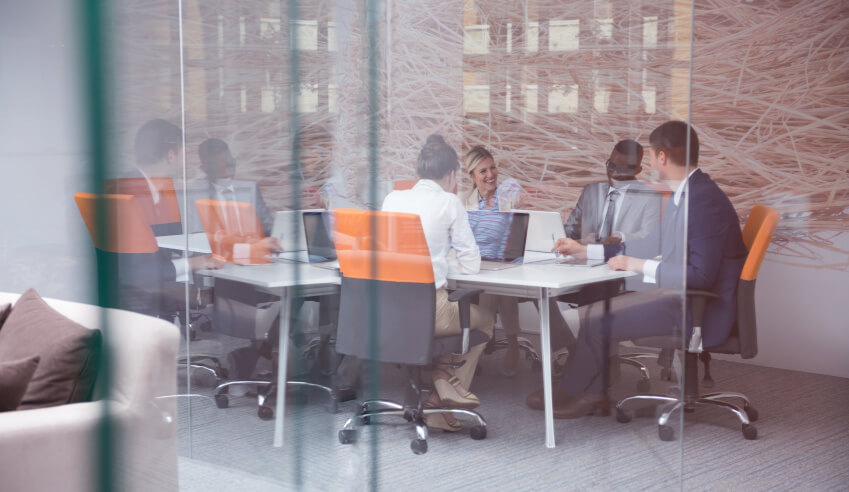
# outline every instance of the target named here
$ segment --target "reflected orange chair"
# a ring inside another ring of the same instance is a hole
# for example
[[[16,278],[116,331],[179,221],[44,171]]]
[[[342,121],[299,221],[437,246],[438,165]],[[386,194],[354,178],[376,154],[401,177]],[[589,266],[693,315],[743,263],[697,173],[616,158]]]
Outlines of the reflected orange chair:
[[[172,179],[167,177],[154,177],[148,178],[159,191],[159,203],[154,203],[147,180],[141,176],[137,178],[117,178],[104,181],[104,189],[107,193],[116,194],[131,195],[137,198],[137,202],[145,218],[153,230],[155,236],[181,234],[182,230],[180,209],[177,195]]]
[[[167,318],[176,315],[181,315],[181,324],[188,325],[183,335],[192,334],[192,323],[186,323],[182,310],[168,303],[168,291],[178,298],[183,287],[172,280],[165,282],[156,274],[151,282],[135,278],[135,271],[122,272],[120,265],[134,263],[148,273],[158,265],[156,256],[160,251],[151,227],[140,205],[138,197],[124,194],[109,194],[75,193],[74,198],[101,260],[113,273],[117,273],[119,288],[110,291],[114,298],[107,301],[107,306],[133,310],[145,314]],[[227,376],[227,371],[222,366],[218,358],[209,354],[192,354],[189,358],[179,357],[177,364],[209,372],[219,381]],[[118,298],[125,294],[129,297],[122,300]],[[142,300],[136,301],[131,300],[137,297]],[[170,261],[166,256],[162,261]]]
[[[477,412],[455,408],[424,408],[425,394],[422,389],[421,369],[432,364],[435,357],[453,353],[466,353],[471,346],[486,342],[489,336],[477,330],[470,330],[470,305],[481,290],[463,289],[452,292],[448,300],[459,303],[461,335],[434,338],[436,293],[431,258],[419,217],[411,214],[343,209],[334,212],[334,236],[341,273],[341,299],[336,346],[337,352],[373,362],[394,363],[407,367],[413,398],[403,404],[382,400],[365,400],[359,406],[359,411],[346,422],[338,437],[342,445],[356,442],[357,426],[369,424],[375,418],[386,415],[402,417],[416,425],[417,438],[410,443],[413,453],[420,454],[427,452],[427,429],[424,419],[426,415],[440,413],[469,418],[475,421],[469,432],[473,440],[486,437],[486,422]]]
[[[75,201],[88,230],[96,249],[112,253],[156,253],[159,248],[147,217],[143,213],[137,198],[128,194],[105,194],[101,195],[80,192],[74,195]],[[99,217],[103,219],[102,223],[98,221]]]
[[[196,201],[197,211],[210,245],[213,255],[220,260],[236,264],[259,265],[272,263],[269,257],[271,253],[266,242],[261,240],[265,238],[261,223],[252,204],[244,202],[209,200],[203,199]]]
[[[737,415],[741,423],[744,439],[757,439],[757,430],[752,423],[758,419],[758,413],[746,396],[740,393],[723,391],[699,395],[698,360],[703,360],[705,367],[705,381],[710,381],[710,352],[715,353],[740,355],[744,360],[757,356],[757,332],[755,314],[755,285],[758,273],[780,217],[777,211],[768,207],[758,205],[753,208],[742,232],[743,241],[749,251],[737,285],[737,318],[729,336],[724,343],[701,352],[686,350],[685,359],[683,398],[659,395],[635,395],[617,402],[617,420],[628,423],[632,416],[622,408],[634,401],[669,404],[658,419],[659,438],[666,441],[674,439],[674,430],[667,423],[672,413],[682,407],[688,410],[698,405],[705,405],[727,409]],[[701,326],[707,301],[718,296],[711,292],[688,289],[687,295],[692,308],[693,326]],[[742,399],[742,407],[723,400],[727,398]],[[676,346],[683,346],[679,341]]]
[[[412,188],[419,180],[398,180],[393,183],[393,190],[407,190]]]

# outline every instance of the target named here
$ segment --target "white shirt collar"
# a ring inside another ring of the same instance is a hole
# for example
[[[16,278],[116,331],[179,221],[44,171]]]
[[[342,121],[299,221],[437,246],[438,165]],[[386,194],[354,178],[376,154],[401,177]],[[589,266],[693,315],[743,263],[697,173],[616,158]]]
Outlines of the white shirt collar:
[[[435,190],[444,191],[441,185],[434,181],[430,179],[421,179],[413,186],[417,188],[421,187]]]
[[[673,196],[673,201],[676,207],[678,206],[685,187],[687,182],[692,175],[700,168],[697,167],[690,172],[686,179],[681,181]]]
[[[154,204],[158,204],[160,199],[160,195],[158,190],[148,176],[141,167],[137,167],[137,169],[142,175],[146,181],[150,190],[152,199]]]

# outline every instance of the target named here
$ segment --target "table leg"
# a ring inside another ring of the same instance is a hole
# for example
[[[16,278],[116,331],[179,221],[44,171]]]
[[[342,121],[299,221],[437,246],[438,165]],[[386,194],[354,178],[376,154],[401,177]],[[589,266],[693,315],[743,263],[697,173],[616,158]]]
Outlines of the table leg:
[[[547,288],[541,288],[538,295],[538,302],[540,317],[541,355],[542,363],[545,418],[545,444],[547,448],[555,448],[555,443],[553,413],[553,396],[552,379],[551,348],[549,314],[549,292]]]
[[[280,317],[277,370],[277,388],[273,447],[281,447],[283,443],[283,431],[284,419],[285,399],[287,387],[287,360],[289,340],[290,319],[291,309],[290,288],[284,288],[281,297],[282,303]]]

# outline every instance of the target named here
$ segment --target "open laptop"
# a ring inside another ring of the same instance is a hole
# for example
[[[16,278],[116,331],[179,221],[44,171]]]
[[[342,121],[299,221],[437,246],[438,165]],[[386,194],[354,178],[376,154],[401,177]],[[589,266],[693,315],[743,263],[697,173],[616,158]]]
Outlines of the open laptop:
[[[474,211],[469,211],[468,215],[471,228],[481,253],[481,270],[500,270],[521,265],[523,261],[529,221],[529,214],[522,212]]]
[[[279,211],[274,213],[274,219],[270,236],[277,238],[284,252],[307,251],[307,243],[302,216],[303,212],[321,212],[321,209],[309,209],[311,210],[291,211]]]
[[[559,212],[542,211],[516,210],[513,212],[521,212],[529,214],[529,220],[527,237],[525,251],[524,263],[530,263],[557,259],[555,255],[552,251],[556,239],[565,238],[565,233]]]
[[[332,238],[332,212],[324,211],[305,210],[297,213],[301,214],[306,250],[287,250],[284,246],[284,251],[278,255],[279,259],[308,263],[318,267],[330,269],[338,269],[339,265],[334,244]]]

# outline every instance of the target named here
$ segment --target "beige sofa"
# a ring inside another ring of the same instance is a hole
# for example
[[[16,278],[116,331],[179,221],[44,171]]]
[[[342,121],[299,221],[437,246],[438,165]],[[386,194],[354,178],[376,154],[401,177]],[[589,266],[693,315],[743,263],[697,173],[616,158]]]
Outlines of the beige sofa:
[[[175,362],[179,339],[178,329],[172,323],[135,313],[60,300],[44,299],[51,307],[76,322],[91,329],[100,329],[105,321],[103,344],[111,358],[110,387],[106,388],[102,377],[96,382],[94,401],[43,408],[0,413],[0,489],[12,491],[97,491],[101,472],[108,470],[112,478],[111,490],[177,490],[176,413],[176,367]],[[105,412],[112,417],[111,439],[104,439],[102,431]],[[0,305],[17,300],[18,294],[0,293]]]

